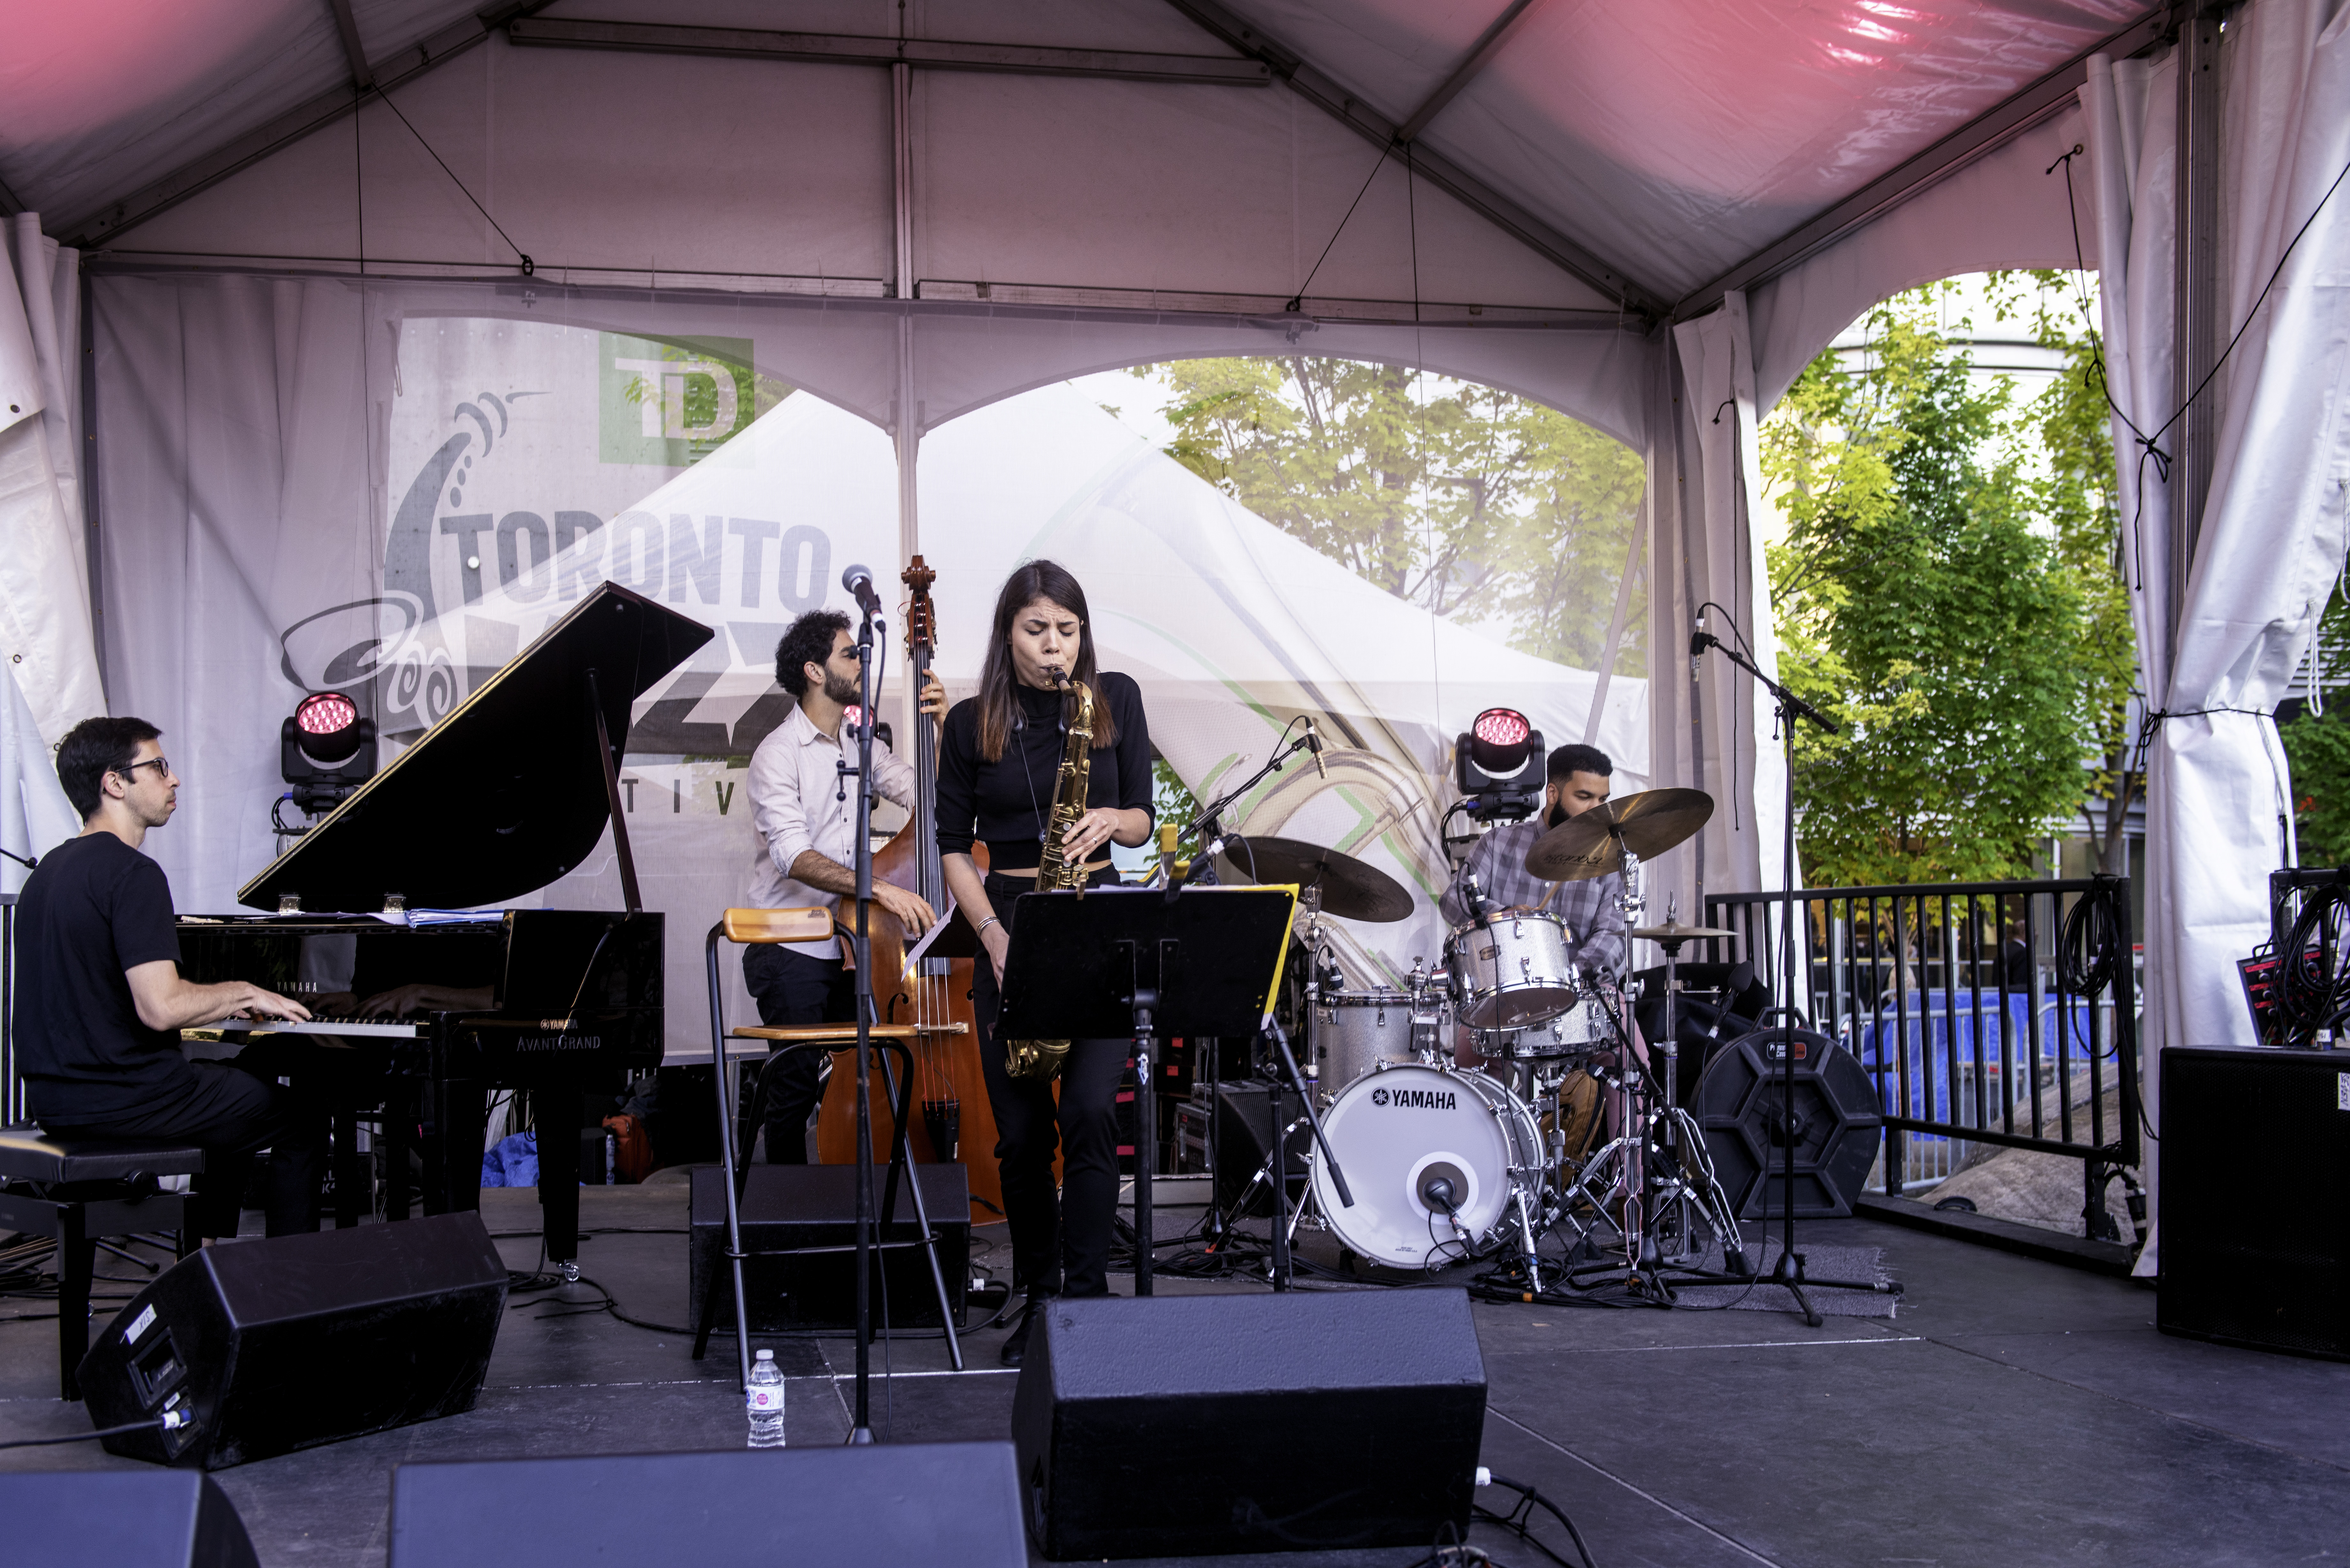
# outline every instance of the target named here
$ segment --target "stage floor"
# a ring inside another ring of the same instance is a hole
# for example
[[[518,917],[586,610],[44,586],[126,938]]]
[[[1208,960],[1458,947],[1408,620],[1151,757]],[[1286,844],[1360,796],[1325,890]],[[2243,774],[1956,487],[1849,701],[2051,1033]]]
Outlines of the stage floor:
[[[1483,1462],[1540,1490],[1571,1513],[1603,1568],[1779,1564],[2217,1565],[2339,1559],[2350,1533],[2350,1366],[2212,1347],[2157,1334],[2152,1293],[2126,1282],[1868,1220],[1807,1223],[1798,1244],[1876,1249],[1908,1293],[1894,1318],[1829,1317],[1819,1330],[1772,1312],[1597,1311],[1480,1303],[1474,1311],[1492,1388]],[[744,1429],[727,1341],[697,1365],[682,1337],[636,1328],[545,1293],[516,1296],[474,1412],[219,1472],[269,1568],[383,1562],[390,1467],[407,1460],[716,1449],[740,1445]],[[683,1183],[585,1191],[584,1270],[635,1317],[676,1324],[686,1314]],[[936,1337],[893,1345],[894,1379],[874,1381],[873,1424],[887,1440],[1004,1438],[1016,1375],[995,1366],[1001,1329],[969,1336],[969,1371],[952,1374]],[[88,1429],[81,1408],[55,1399],[53,1321],[0,1321],[0,1435],[39,1436]],[[852,1345],[839,1337],[772,1341],[790,1374],[787,1429],[793,1445],[837,1443],[847,1430]],[[484,1192],[484,1213],[514,1268],[538,1266],[534,1192]],[[91,1445],[0,1451],[11,1470],[130,1465]],[[1392,1550],[1201,1562],[1402,1565],[1425,1552]],[[1512,1568],[1545,1561],[1531,1548],[1483,1525],[1471,1538]],[[1164,1292],[1263,1288],[1161,1281]],[[39,1303],[0,1300],[0,1320]]]

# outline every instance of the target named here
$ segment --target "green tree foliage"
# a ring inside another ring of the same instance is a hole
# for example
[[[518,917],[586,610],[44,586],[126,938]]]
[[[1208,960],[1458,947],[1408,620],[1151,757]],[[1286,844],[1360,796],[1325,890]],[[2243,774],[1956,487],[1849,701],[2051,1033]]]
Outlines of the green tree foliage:
[[[1461,622],[1488,623],[1513,647],[1567,665],[1595,669],[1603,656],[1627,556],[1640,522],[1645,474],[1638,454],[1607,435],[1549,408],[1494,388],[1425,377],[1405,366],[1296,356],[1189,360],[1137,369],[1135,374],[1169,389],[1163,413],[1177,433],[1167,452],[1254,513],[1396,596]],[[1627,675],[1644,674],[1645,598],[1637,581],[1616,668]]]
[[[2085,763],[2106,757],[2120,726],[2130,681],[2128,624],[2112,564],[2111,462],[2096,416],[2063,386],[2020,410],[2008,379],[1977,385],[1966,356],[1939,335],[1931,289],[1892,299],[1869,317],[1869,353],[1856,370],[1826,353],[1809,366],[1763,428],[1761,464],[1789,532],[1769,553],[1775,614],[1789,684],[1842,722],[1839,735],[1798,730],[1800,836],[1807,878],[1819,886],[1986,878],[2028,875],[2033,841],[2078,808],[2100,781]]]
[[[2298,858],[2302,866],[2350,866],[2350,719],[2339,708],[2330,707],[2322,714],[2304,710],[2280,725],[2280,734],[2288,760],[2295,805]],[[2350,678],[2350,607],[2338,583],[2320,621],[2319,648],[2324,659],[2317,679],[2334,703],[2346,701],[2340,689]]]

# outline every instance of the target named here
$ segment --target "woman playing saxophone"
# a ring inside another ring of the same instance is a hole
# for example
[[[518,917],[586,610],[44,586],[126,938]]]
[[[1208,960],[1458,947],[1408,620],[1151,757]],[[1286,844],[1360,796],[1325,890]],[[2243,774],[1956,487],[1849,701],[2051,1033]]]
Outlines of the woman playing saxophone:
[[[975,965],[973,996],[987,1087],[1001,1139],[996,1147],[1017,1285],[1028,1293],[1024,1318],[1002,1351],[1005,1365],[1018,1366],[1043,1302],[1054,1294],[1103,1295],[1118,1187],[1114,1098],[1131,1044],[1125,1038],[1071,1041],[1061,1070],[1057,1109],[1050,1075],[1007,1072],[1006,1044],[994,1030],[1014,901],[1058,861],[1065,887],[1115,881],[1108,846],[1142,846],[1152,830],[1150,751],[1139,689],[1128,675],[1099,670],[1083,588],[1066,570],[1046,560],[1017,567],[1000,591],[977,696],[956,704],[944,719],[937,794],[938,836],[946,884],[993,961]],[[1056,1193],[1051,1167],[1056,1141],[1063,1151],[1063,1191]],[[991,866],[983,878],[970,849],[983,840]]]

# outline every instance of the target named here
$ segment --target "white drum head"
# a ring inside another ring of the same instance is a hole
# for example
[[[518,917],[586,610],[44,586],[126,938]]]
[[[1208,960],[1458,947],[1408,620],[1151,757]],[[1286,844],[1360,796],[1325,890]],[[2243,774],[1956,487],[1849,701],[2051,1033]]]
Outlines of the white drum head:
[[[1320,1210],[1336,1237],[1357,1254],[1391,1267],[1414,1268],[1463,1257],[1470,1241],[1486,1235],[1501,1219],[1511,1195],[1510,1141],[1485,1087],[1505,1105],[1508,1093],[1481,1076],[1407,1064],[1370,1074],[1344,1088],[1323,1116],[1324,1130],[1355,1200],[1352,1208],[1342,1205],[1317,1147],[1312,1158],[1312,1180]],[[1452,1180],[1461,1230],[1420,1196],[1428,1180],[1440,1175]]]

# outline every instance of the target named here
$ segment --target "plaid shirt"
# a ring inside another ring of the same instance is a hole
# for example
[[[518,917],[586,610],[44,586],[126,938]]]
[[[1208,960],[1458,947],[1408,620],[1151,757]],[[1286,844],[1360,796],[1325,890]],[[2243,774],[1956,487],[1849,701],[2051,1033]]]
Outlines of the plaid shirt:
[[[1447,924],[1456,928],[1471,920],[1464,879],[1473,873],[1490,904],[1498,908],[1544,909],[1560,918],[1575,941],[1573,960],[1579,969],[1604,971],[1620,978],[1626,956],[1625,923],[1617,901],[1622,888],[1619,872],[1578,881],[1551,884],[1525,870],[1525,857],[1544,830],[1540,817],[1494,827],[1478,842],[1439,902]]]

